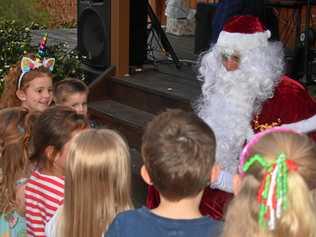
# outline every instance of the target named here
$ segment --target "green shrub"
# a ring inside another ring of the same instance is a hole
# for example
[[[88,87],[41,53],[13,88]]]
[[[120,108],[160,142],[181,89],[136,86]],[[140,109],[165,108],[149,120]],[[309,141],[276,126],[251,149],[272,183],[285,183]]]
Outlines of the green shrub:
[[[41,28],[37,25],[32,23],[28,24],[23,24],[19,22],[0,19],[0,93],[2,92],[3,86],[3,78],[9,69],[12,64],[14,64],[21,59],[22,56],[30,52],[36,53],[39,47],[35,46],[31,47],[31,30]],[[57,60],[53,72],[54,76],[54,80],[58,80],[62,79],[66,77],[75,77],[80,79],[84,79],[84,75],[80,67],[80,63],[78,55],[76,51],[70,48],[65,44],[59,44],[48,49],[48,53],[49,57],[53,57]]]
[[[56,81],[61,80],[67,77],[72,77],[77,78],[83,80],[85,80],[85,75],[83,71],[80,66],[80,61],[78,52],[74,49],[70,49],[68,44],[59,44],[58,45],[51,47],[49,51],[49,55],[50,57],[54,57],[56,60],[56,64],[54,68],[54,80]]]
[[[9,69],[11,65],[15,63],[19,60],[20,56],[24,54],[25,52],[29,52],[31,49],[30,43],[31,39],[31,33],[32,23],[28,26],[18,23],[13,20],[11,21],[0,19],[0,46],[1,44],[0,51],[0,79],[1,77],[0,86],[0,91],[2,91],[3,83],[2,79]]]

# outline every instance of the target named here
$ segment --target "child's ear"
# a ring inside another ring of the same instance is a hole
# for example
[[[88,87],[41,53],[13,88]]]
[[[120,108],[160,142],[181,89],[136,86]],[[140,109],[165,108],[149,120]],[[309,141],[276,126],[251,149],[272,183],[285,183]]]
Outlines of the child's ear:
[[[141,176],[145,182],[146,183],[149,185],[153,185],[153,182],[152,182],[148,172],[145,166],[146,165],[142,165],[140,173],[141,173]]]
[[[24,101],[26,100],[26,95],[24,91],[20,89],[16,91],[16,96],[17,96],[19,100]]]
[[[47,158],[51,164],[54,162],[55,157],[54,153],[55,155],[55,150],[53,146],[50,145],[46,147],[45,150],[45,154]]]

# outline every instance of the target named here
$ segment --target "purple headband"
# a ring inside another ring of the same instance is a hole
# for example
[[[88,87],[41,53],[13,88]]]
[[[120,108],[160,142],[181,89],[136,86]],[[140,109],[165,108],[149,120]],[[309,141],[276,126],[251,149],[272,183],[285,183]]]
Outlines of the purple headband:
[[[239,173],[242,175],[244,175],[243,169],[242,169],[245,162],[246,156],[247,158],[250,154],[250,148],[254,145],[258,143],[263,136],[272,132],[279,132],[277,131],[284,132],[288,132],[297,133],[297,132],[291,129],[280,127],[274,127],[261,132],[260,132],[254,135],[248,143],[246,144],[241,153],[239,161]]]

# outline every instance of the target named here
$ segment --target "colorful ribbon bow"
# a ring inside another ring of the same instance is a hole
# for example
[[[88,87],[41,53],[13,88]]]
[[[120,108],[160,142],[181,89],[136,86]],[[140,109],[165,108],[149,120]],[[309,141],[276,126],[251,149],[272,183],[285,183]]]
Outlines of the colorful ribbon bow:
[[[259,208],[258,219],[260,226],[266,227],[267,223],[270,230],[274,230],[275,228],[276,219],[280,218],[283,210],[287,209],[288,176],[288,171],[297,171],[298,168],[296,163],[292,160],[286,159],[286,155],[284,153],[280,153],[277,157],[276,161],[272,163],[267,162],[261,155],[257,154],[251,157],[243,166],[243,171],[247,172],[250,167],[255,163],[259,163],[267,172],[264,176],[257,194],[257,200],[259,204]]]

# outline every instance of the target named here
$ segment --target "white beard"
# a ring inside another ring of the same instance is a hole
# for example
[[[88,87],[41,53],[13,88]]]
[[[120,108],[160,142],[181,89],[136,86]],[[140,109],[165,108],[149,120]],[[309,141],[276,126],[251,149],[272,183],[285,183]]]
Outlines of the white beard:
[[[239,69],[232,72],[227,72],[222,63],[221,53],[222,49],[216,45],[213,47],[201,57],[198,79],[203,82],[202,89],[202,95],[194,106],[196,112],[214,131],[217,141],[216,160],[224,169],[232,174],[236,173],[238,166],[238,158],[245,142],[253,133],[251,126],[251,122],[253,115],[260,112],[263,102],[272,97],[275,86],[279,83],[283,70],[283,51],[282,44],[278,43],[269,43],[267,47],[259,47],[255,49],[247,50],[240,52],[241,58]]]
[[[204,98],[203,104],[200,108],[199,115],[213,130],[215,134],[217,146],[216,149],[216,162],[225,170],[232,174],[236,174],[239,162],[238,158],[249,134],[252,134],[251,122],[254,110],[255,98],[255,88],[250,88],[249,77],[248,78],[241,72],[238,69],[237,71],[226,73],[228,72],[219,73],[219,78],[213,88],[212,93],[208,93]]]

